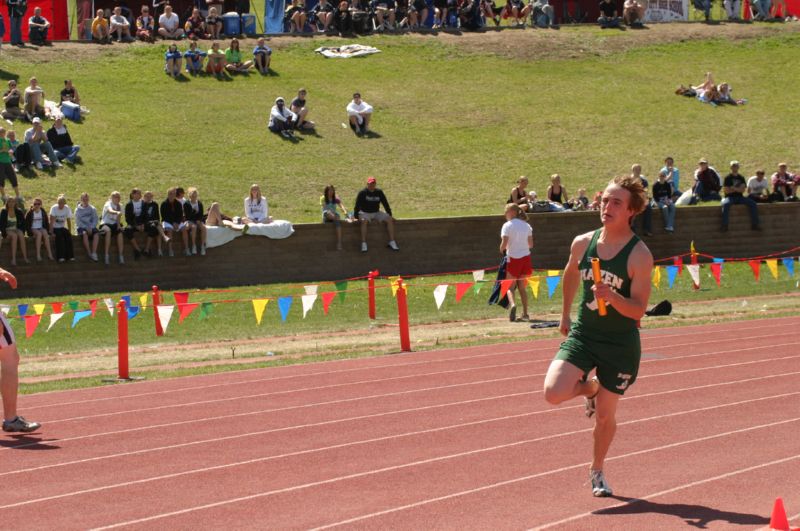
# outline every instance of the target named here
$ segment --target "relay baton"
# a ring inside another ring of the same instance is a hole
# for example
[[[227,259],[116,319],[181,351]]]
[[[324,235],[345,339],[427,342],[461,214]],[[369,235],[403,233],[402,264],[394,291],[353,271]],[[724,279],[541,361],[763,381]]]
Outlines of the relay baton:
[[[599,285],[602,283],[601,279],[601,275],[600,262],[599,258],[592,258],[591,260],[593,281],[595,285]],[[598,312],[600,316],[606,316],[607,314],[606,305],[604,300],[600,298],[596,297],[598,308]]]

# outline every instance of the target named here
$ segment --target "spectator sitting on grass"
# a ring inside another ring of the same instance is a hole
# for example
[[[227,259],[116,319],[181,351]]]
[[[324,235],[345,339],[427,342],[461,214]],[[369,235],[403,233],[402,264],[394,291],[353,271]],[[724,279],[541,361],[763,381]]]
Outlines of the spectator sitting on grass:
[[[12,149],[11,143],[7,138],[7,133],[4,127],[0,127],[0,197],[5,197],[5,185],[7,180],[11,184],[15,191],[15,196],[19,196],[17,176],[13,166],[11,153]]]
[[[60,97],[61,103],[68,102],[73,103],[79,105],[81,104],[80,97],[76,88],[75,88],[71,79],[64,80],[64,89],[62,89],[60,93]]]
[[[285,12],[285,21],[289,23],[290,29],[290,33],[299,33],[303,31],[308,17],[303,4],[300,0],[292,0],[290,5],[287,6]]]
[[[121,204],[121,195],[119,191],[115,191],[110,194],[109,200],[104,205],[102,212],[101,219],[100,232],[105,235],[105,266],[110,265],[110,250],[112,239],[116,239],[119,259],[119,264],[124,264],[123,248],[123,234],[121,220],[123,213],[123,208]]]
[[[42,170],[45,164],[54,166],[58,168],[62,166],[54,149],[51,143],[47,140],[47,136],[43,128],[40,118],[36,117],[32,121],[32,127],[26,130],[24,138],[30,149],[31,157],[34,162],[37,169]],[[44,160],[42,149],[47,153],[49,162]]]
[[[664,165],[659,173],[664,174],[666,178],[666,182],[670,184],[673,192],[673,198],[676,199],[681,195],[679,184],[680,180],[680,172],[678,168],[674,166],[674,161],[672,157],[666,157],[664,161]]]
[[[382,190],[378,189],[375,177],[369,177],[367,181],[367,187],[361,190],[357,196],[354,208],[354,212],[361,225],[361,236],[362,240],[361,247],[361,252],[368,252],[368,247],[366,242],[367,230],[368,224],[374,221],[380,223],[386,223],[389,237],[388,247],[395,251],[399,251],[399,247],[395,241],[394,230],[394,220],[390,206],[386,197]],[[379,211],[382,204],[385,212]]]
[[[150,15],[148,6],[142,6],[140,15],[136,20],[136,35],[140,40],[148,42],[154,42],[154,28],[155,22],[154,18]]]
[[[171,5],[167,4],[164,8],[164,13],[159,17],[158,24],[159,25],[158,34],[164,39],[178,40],[184,37],[184,33],[182,27],[181,27],[178,15],[173,12]]]
[[[291,103],[290,109],[297,117],[297,128],[309,130],[315,128],[315,123],[306,119],[308,113],[308,109],[306,106],[306,99],[307,93],[306,89],[302,88],[298,90],[297,97],[294,98]]]
[[[89,203],[89,194],[84,192],[80,197],[80,201],[75,210],[75,220],[77,229],[77,233],[82,239],[83,245],[89,258],[93,261],[98,262],[97,250],[99,242],[99,231],[97,227],[98,219],[98,215],[95,207]]]
[[[531,15],[532,23],[539,27],[545,28],[547,27],[556,28],[557,26],[555,16],[554,7],[550,5],[549,0],[537,0],[532,3],[532,13]]]
[[[665,230],[671,234],[674,230],[674,226],[676,207],[673,200],[674,194],[671,185],[668,180],[668,173],[663,171],[659,173],[657,182],[652,186],[652,196],[656,207],[660,209],[663,217]]]
[[[3,93],[4,108],[2,112],[2,118],[10,121],[12,120],[23,119],[25,116],[20,106],[20,101],[22,97],[22,94],[18,88],[16,80],[12,79],[8,81],[8,90]]]
[[[38,80],[34,77],[32,77],[29,82],[29,86],[24,90],[24,106],[25,112],[29,120],[33,120],[34,116],[45,119],[49,118],[49,110],[44,105],[45,96],[42,87],[38,84]]]
[[[17,140],[15,131],[12,130],[7,132],[6,137],[9,143],[11,151],[10,156],[15,171],[19,171],[22,166],[30,166],[30,151],[27,144],[22,144]],[[23,165],[17,157],[17,152],[21,145],[24,146],[23,149],[27,150],[27,162]]]
[[[566,188],[561,183],[561,179],[559,174],[553,174],[550,178],[551,183],[548,187],[546,191],[547,200],[560,205],[563,207],[568,203],[569,199]]]
[[[524,27],[531,8],[530,5],[526,6],[522,0],[507,0],[507,2],[501,13],[501,19],[512,19],[511,26],[520,26]]]
[[[198,48],[196,40],[192,40],[189,45],[189,48],[183,55],[186,60],[186,70],[190,75],[194,76],[202,73],[204,65],[202,65],[207,54]]]
[[[787,171],[787,163],[781,162],[778,166],[778,170],[771,176],[771,180],[773,187],[773,192],[772,197],[773,201],[796,201],[796,191],[798,183],[797,178]]]
[[[372,0],[371,4],[376,20],[376,25],[378,30],[385,29],[389,31],[393,31],[395,27],[396,15],[395,11],[396,7],[394,0]]]
[[[34,15],[28,19],[29,37],[31,44],[42,46],[48,44],[47,42],[48,32],[51,25],[49,21],[44,17],[42,15],[42,11],[40,7],[36,7],[34,10]]]
[[[235,38],[231,40],[230,47],[225,50],[226,70],[232,73],[247,73],[253,66],[253,61],[250,60],[242,62],[242,55],[238,39]]]
[[[111,41],[111,37],[108,20],[105,18],[103,9],[97,9],[96,16],[92,21],[91,26],[92,40],[101,44],[109,44]]]
[[[425,0],[409,0],[408,23],[410,29],[418,29],[424,25],[428,15],[428,8]],[[499,24],[499,17],[498,19],[497,18]]]
[[[18,198],[14,197],[5,199],[5,206],[0,213],[0,230],[3,240],[9,240],[11,247],[11,266],[17,266],[16,259],[17,247],[19,247],[25,263],[29,263],[25,242],[25,214],[21,207],[21,202]]]
[[[258,39],[257,44],[253,51],[254,61],[254,65],[261,74],[265,75],[269,73],[272,51],[265,43],[265,39],[262,37]]]
[[[742,204],[748,207],[750,215],[752,230],[761,230],[760,226],[757,203],[751,199],[744,196],[747,187],[745,179],[739,172],[739,161],[731,161],[730,165],[731,171],[725,178],[723,183],[723,187],[725,195],[721,202],[722,208],[722,221],[721,230],[724,232],[728,231],[730,207],[734,204]]]
[[[334,19],[333,23],[334,27],[339,34],[343,36],[353,34],[353,22],[350,7],[348,0],[340,0],[334,11]],[[424,3],[426,0],[418,0]]]
[[[756,9],[756,13],[753,20],[760,21],[764,21],[771,20],[770,9],[771,4],[771,0],[751,0],[750,5]]]
[[[35,241],[36,258],[38,263],[42,261],[41,250],[43,242],[50,262],[54,260],[50,244],[49,229],[49,223],[47,214],[42,208],[42,199],[37,197],[33,201],[32,205],[25,217],[25,226],[29,236],[33,237]]]
[[[565,208],[562,204],[547,200],[540,201],[538,198],[538,194],[534,191],[529,191],[528,196],[529,212],[565,212]]]
[[[526,189],[529,183],[529,179],[525,176],[522,176],[517,179],[517,185],[511,191],[507,204],[515,204],[519,206],[522,211],[526,212],[530,209],[529,198]]]
[[[207,73],[215,74],[219,78],[224,71],[225,65],[225,54],[219,47],[219,43],[215,41],[216,42],[212,42],[211,48],[208,50],[207,57],[208,58],[206,68]]]
[[[215,7],[211,7],[205,22],[206,31],[211,39],[220,39],[222,35],[223,23],[221,17],[219,16]]]
[[[601,29],[612,28],[616,28],[620,27],[620,19],[618,15],[618,11],[614,0],[602,0],[599,4],[600,16],[598,20]]]
[[[191,255],[198,255],[198,247],[197,242],[199,233],[200,246],[200,250],[199,254],[203,256],[206,254],[206,242],[207,232],[205,222],[205,216],[203,204],[199,199],[199,193],[196,187],[190,187],[188,190],[188,197],[184,204],[184,217],[189,228],[191,243]]]
[[[342,250],[342,238],[341,219],[338,210],[341,210],[348,223],[353,222],[341,200],[336,194],[334,185],[329,185],[324,188],[323,196],[321,196],[320,201],[322,208],[322,219],[323,223],[333,223],[336,229],[337,241],[337,250]]]
[[[183,204],[176,198],[176,188],[170,188],[167,192],[167,197],[161,204],[160,209],[163,231],[165,235],[165,239],[168,243],[168,253],[170,257],[174,256],[171,240],[174,236],[176,232],[182,235],[185,253],[189,255],[187,226],[184,220]]]
[[[633,28],[640,28],[644,27],[644,19],[647,8],[637,0],[625,0],[623,8],[623,20],[625,24]]]
[[[327,32],[333,21],[335,8],[332,3],[327,0],[320,0],[312,10],[310,14],[313,19],[312,21],[320,32]],[[320,28],[320,23],[323,26]]]
[[[116,33],[118,42],[130,42],[134,40],[131,35],[130,23],[126,17],[122,15],[122,8],[118,6],[114,8],[113,13],[109,20],[110,24],[109,34],[112,36]]]
[[[755,175],[750,177],[747,182],[747,197],[752,200],[758,203],[770,203],[769,182],[765,177],[765,173],[763,169],[758,169]]]
[[[694,173],[695,184],[694,187],[694,194],[698,201],[702,202],[715,201],[720,201],[721,180],[719,175],[715,169],[709,165],[707,159],[703,158],[698,161],[698,168]]]
[[[291,111],[286,105],[283,97],[279,97],[275,99],[275,104],[271,109],[268,126],[268,128],[271,132],[279,134],[285,138],[293,138],[293,131],[296,127],[298,118],[296,114]]]
[[[373,111],[373,107],[361,99],[361,94],[357,92],[353,94],[353,100],[348,104],[346,109],[351,129],[358,135],[369,133],[369,126]]]
[[[195,40],[204,38],[207,36],[206,29],[206,24],[204,19],[201,15],[199,9],[194,8],[190,17],[186,21],[184,25],[184,30],[187,38]]]
[[[173,43],[169,45],[168,49],[165,53],[165,65],[164,69],[167,74],[177,79],[181,75],[182,55],[178,49],[177,45]]]
[[[66,126],[63,122],[63,118],[59,115],[55,119],[52,127],[47,132],[47,139],[52,146],[56,153],[58,160],[65,160],[71,164],[75,164],[79,159],[78,154],[81,146],[74,145]]]
[[[487,22],[491,19],[495,24],[495,26],[499,26],[501,20],[499,16],[493,0],[480,0],[480,12]]]

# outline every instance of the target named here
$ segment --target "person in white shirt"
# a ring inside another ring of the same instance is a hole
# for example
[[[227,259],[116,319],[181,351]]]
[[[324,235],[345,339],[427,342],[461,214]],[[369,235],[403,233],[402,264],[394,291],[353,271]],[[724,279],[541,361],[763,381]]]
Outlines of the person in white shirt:
[[[266,198],[261,195],[259,184],[251,185],[249,194],[244,200],[245,215],[241,220],[244,225],[242,232],[247,233],[250,224],[267,224],[272,222],[272,218],[269,215],[268,203]]]
[[[121,7],[118,6],[113,9],[113,14],[110,18],[110,33],[112,36],[116,33],[118,42],[130,42],[134,40],[131,35],[130,27],[130,23],[122,14]]]
[[[369,125],[373,111],[373,107],[361,99],[361,94],[357,92],[353,94],[353,100],[348,104],[346,108],[350,126],[357,135],[365,134],[369,132]]]
[[[177,14],[173,13],[172,8],[169,4],[164,7],[164,13],[159,17],[158,22],[159,25],[158,32],[161,37],[165,39],[169,39],[178,40],[182,38],[184,33]]]
[[[71,236],[72,230],[72,211],[70,207],[66,205],[66,199],[63,194],[58,197],[56,204],[52,206],[49,213],[50,217],[49,223],[50,229],[50,235],[55,238],[56,256],[58,262],[63,264],[66,260],[75,261]]]
[[[533,246],[532,228],[527,221],[527,216],[517,204],[511,203],[506,205],[505,212],[506,223],[501,227],[501,237],[500,252],[506,254],[506,280],[516,280],[511,285],[507,293],[510,305],[509,318],[512,322],[516,321],[516,309],[514,293],[515,288],[519,288],[519,295],[523,308],[523,314],[520,318],[521,321],[529,321],[527,290],[528,279],[532,273],[531,256],[530,250]]]
[[[747,196],[754,201],[764,203],[768,203],[770,200],[770,194],[769,190],[770,182],[765,176],[765,173],[763,169],[758,169],[755,175],[750,177],[747,182]]]
[[[271,109],[268,127],[271,132],[280,134],[285,138],[293,138],[293,129],[296,128],[298,116],[285,105],[285,101],[283,97],[279,97],[275,99],[275,104]]]
[[[110,250],[112,239],[116,239],[119,258],[119,263],[124,265],[123,246],[123,234],[121,221],[124,211],[121,202],[121,195],[119,191],[115,191],[110,194],[109,200],[103,206],[101,217],[100,232],[105,235],[105,265],[110,265]]]
[[[38,84],[38,80],[33,76],[29,82],[29,86],[25,88],[23,100],[24,102],[24,109],[29,121],[36,117],[49,119],[49,109],[44,106],[44,102],[45,96],[43,88]]]

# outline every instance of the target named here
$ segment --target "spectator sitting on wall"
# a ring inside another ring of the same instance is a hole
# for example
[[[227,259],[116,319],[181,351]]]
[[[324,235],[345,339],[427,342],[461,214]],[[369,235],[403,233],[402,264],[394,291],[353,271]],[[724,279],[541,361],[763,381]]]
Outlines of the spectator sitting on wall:
[[[33,201],[32,205],[25,218],[25,226],[29,236],[33,237],[35,241],[36,258],[38,263],[42,261],[41,250],[42,244],[44,244],[49,261],[53,261],[54,259],[51,248],[49,233],[49,222],[47,213],[42,208],[42,198],[35,197]]]
[[[225,67],[228,72],[235,73],[247,73],[252,68],[254,64],[252,60],[244,61],[242,59],[242,55],[238,39],[235,38],[231,40],[230,47],[225,50],[225,55],[226,63]]]
[[[206,69],[207,73],[213,73],[216,77],[221,77],[224,71],[225,65],[225,54],[219,47],[219,42],[214,41],[207,53],[207,60]]]
[[[560,205],[563,207],[568,203],[569,199],[566,188],[562,185],[560,175],[558,174],[554,174],[549,177],[551,182],[546,191],[547,200]]]
[[[101,44],[107,44],[111,43],[111,37],[108,20],[105,18],[103,9],[97,9],[96,16],[92,21],[91,26],[92,40]]]
[[[751,0],[750,5],[755,8],[756,12],[753,20],[760,21],[764,21],[771,20],[770,9],[771,4],[771,0]]]
[[[650,196],[649,185],[648,181],[641,173],[642,169],[640,164],[634,164],[631,168],[631,177],[638,178],[641,182],[647,197],[643,210],[631,220],[634,226],[637,219],[641,219],[643,231],[645,236],[652,236],[652,209],[651,211],[652,196]]]
[[[531,9],[530,5],[526,6],[522,0],[507,0],[506,4],[501,13],[501,19],[512,19],[511,26],[524,26]]]
[[[7,133],[4,127],[0,127],[0,197],[5,197],[5,185],[7,180],[11,184],[15,192],[15,196],[19,196],[18,183],[16,175],[12,162],[12,148],[11,143],[7,138]]]
[[[182,27],[181,27],[178,15],[173,12],[171,5],[167,4],[164,8],[164,13],[159,17],[158,24],[159,25],[158,34],[164,39],[178,40],[184,37],[184,32]]]
[[[666,182],[670,184],[673,192],[673,199],[677,199],[681,194],[679,183],[680,181],[680,170],[674,165],[674,161],[672,157],[666,157],[664,161],[664,165],[659,173],[664,174],[666,178]]]
[[[657,182],[652,186],[652,196],[656,207],[660,209],[663,217],[665,230],[669,233],[674,232],[676,207],[673,199],[674,195],[671,185],[667,178],[668,173],[663,171],[659,173]]]
[[[348,223],[353,222],[346,208],[337,194],[334,185],[326,186],[320,199],[322,210],[322,219],[323,223],[333,223],[336,229],[337,241],[337,250],[342,250],[342,237],[341,218],[338,211],[340,209]]]
[[[193,76],[200,74],[203,70],[204,66],[204,58],[208,55],[197,47],[197,41],[193,39],[189,44],[189,48],[183,55],[186,60],[186,71]]]
[[[19,247],[25,263],[30,263],[28,259],[25,241],[25,214],[21,206],[21,201],[15,197],[5,199],[5,206],[0,213],[0,230],[3,240],[9,240],[11,247],[11,266],[17,266],[16,259],[17,247]]]
[[[191,255],[198,255],[198,235],[199,233],[200,249],[199,254],[203,256],[206,254],[206,242],[207,232],[205,222],[205,214],[203,204],[199,199],[199,193],[196,187],[190,187],[188,190],[188,197],[184,204],[184,217],[189,228],[189,232],[191,243]]]
[[[739,161],[731,161],[730,165],[731,171],[725,178],[723,183],[723,187],[725,195],[721,202],[722,208],[722,221],[721,230],[724,232],[728,231],[730,207],[734,204],[742,204],[748,207],[751,220],[751,228],[754,230],[761,230],[760,226],[757,203],[751,199],[744,196],[747,187],[745,179],[739,172]]]
[[[32,127],[25,131],[25,141],[30,148],[31,157],[34,162],[37,169],[42,170],[45,164],[54,166],[58,168],[62,166],[54,149],[51,143],[47,140],[47,136],[43,128],[40,118],[37,117],[32,119]],[[45,161],[42,153],[43,149],[47,153],[48,161]]]
[[[109,200],[104,205],[101,216],[100,232],[105,235],[105,266],[110,265],[110,250],[112,239],[116,239],[119,261],[120,265],[124,264],[123,245],[123,233],[121,221],[123,213],[123,208],[121,204],[121,195],[119,191],[115,191],[110,194]]]
[[[356,34],[363,35],[370,33],[372,29],[370,10],[368,0],[351,0],[349,4],[349,9],[352,19],[352,29]]]
[[[333,22],[335,8],[332,3],[327,0],[320,0],[310,13],[310,21],[317,27],[318,31],[323,33],[328,31],[329,28]]]
[[[447,0],[433,0],[434,14],[433,22],[432,27],[433,30],[441,29],[446,23],[447,13],[448,11]],[[522,0],[520,0],[514,0],[518,2]]]
[[[71,164],[74,164],[80,160],[78,153],[81,146],[74,145],[66,126],[63,122],[63,118],[59,115],[55,119],[52,127],[47,130],[47,139],[52,146],[56,153],[58,160],[65,160]]]
[[[333,23],[334,27],[339,34],[343,36],[346,35],[351,35],[353,32],[353,25],[352,14],[350,10],[350,6],[348,0],[340,0],[334,11],[334,18]],[[419,0],[424,4],[426,0]]]
[[[165,53],[165,64],[164,69],[165,73],[177,79],[181,75],[182,55],[175,43],[169,45],[167,50]]]
[[[499,26],[501,20],[498,13],[497,9],[494,4],[494,0],[480,0],[480,10],[481,14],[487,22],[491,19],[495,24],[495,26]]]
[[[74,261],[74,257],[71,233],[72,231],[72,209],[67,205],[65,196],[62,194],[57,197],[57,203],[50,208],[49,215],[50,236],[55,238],[55,244],[56,258],[59,263],[63,263],[67,260]]]
[[[715,201],[720,201],[721,197],[719,193],[721,189],[721,180],[719,174],[713,167],[709,166],[708,162],[704,157],[698,161],[698,169],[695,170],[694,175],[695,182],[694,187],[694,195],[698,201],[702,202]]]
[[[275,99],[275,104],[271,109],[268,126],[268,128],[271,132],[279,134],[285,138],[293,138],[293,131],[297,126],[298,117],[285,105],[285,101],[283,97],[279,97]]]
[[[134,40],[131,34],[130,22],[126,17],[122,15],[122,9],[120,6],[116,6],[113,11],[113,13],[109,20],[110,24],[109,34],[113,37],[115,33],[117,36],[117,42],[131,42]]]
[[[170,257],[174,256],[171,240],[176,233],[181,233],[185,251],[189,252],[187,225],[184,220],[184,212],[182,203],[176,198],[176,188],[172,187],[167,192],[167,197],[161,204],[160,209],[163,231],[166,236],[165,240],[168,241],[168,253]]]
[[[395,27],[396,17],[396,5],[394,0],[372,0],[371,6],[375,15],[377,29],[382,30],[393,31]]]
[[[143,195],[142,210],[142,221],[146,232],[148,236],[143,254],[147,256],[151,256],[151,243],[154,238],[157,242],[157,253],[159,257],[163,255],[162,250],[162,240],[168,244],[171,238],[165,233],[160,220],[160,211],[159,206],[154,199],[152,191],[145,191]]]
[[[644,21],[646,10],[645,6],[637,0],[625,0],[623,8],[623,20],[625,24],[633,28],[640,28],[644,27]]]
[[[292,0],[290,5],[287,6],[285,10],[285,20],[289,25],[290,29],[290,33],[299,33],[304,31],[305,26],[308,16],[306,12],[304,4],[299,0]]]
[[[50,44],[47,42],[48,32],[51,24],[46,18],[42,16],[42,11],[40,7],[36,7],[34,10],[34,15],[28,19],[29,35],[30,44],[39,45],[45,45]]]
[[[528,212],[530,206],[528,194],[526,190],[530,180],[525,176],[521,176],[516,181],[517,185],[511,190],[510,195],[507,201],[507,204],[517,204],[523,212]]]
[[[291,103],[290,109],[297,117],[297,128],[309,130],[315,128],[315,123],[306,119],[308,113],[308,109],[306,106],[306,99],[307,93],[306,89],[302,88],[298,90],[297,97],[294,98]]]
[[[97,250],[99,242],[99,232],[97,225],[99,218],[95,207],[89,203],[89,194],[84,192],[80,195],[80,200],[75,210],[75,220],[78,236],[82,237],[82,242],[88,256],[93,261],[98,262]]]
[[[373,111],[373,107],[361,99],[361,94],[357,92],[353,94],[353,100],[348,104],[346,109],[350,126],[357,135],[367,134],[369,131],[369,127]]]
[[[586,194],[587,193],[585,188],[579,188],[577,191],[578,196],[572,199],[569,203],[570,209],[573,211],[580,211],[587,210],[589,206],[589,199]]]
[[[611,28],[616,28],[620,27],[620,20],[615,2],[612,0],[602,0],[599,4],[600,14],[598,21],[599,24],[602,29]]]
[[[260,37],[253,51],[254,61],[254,65],[261,74],[265,75],[269,73],[272,50],[266,46],[264,37]]]
[[[12,120],[23,119],[26,117],[20,105],[20,101],[22,98],[22,94],[18,88],[16,80],[12,79],[8,81],[8,89],[3,94],[4,108],[1,113],[3,118],[10,121]]]
[[[531,16],[532,24],[544,28],[549,27],[553,28],[557,27],[554,8],[550,5],[549,0],[537,0],[532,3],[532,11]]]
[[[154,32],[155,22],[154,18],[150,15],[148,6],[142,6],[140,15],[136,20],[136,35],[140,40],[148,42],[154,42]]]
[[[126,226],[123,230],[124,237],[129,241],[134,250],[134,260],[138,260],[142,254],[142,250],[134,235],[138,232],[145,232],[145,228],[143,216],[143,203],[141,190],[137,188],[133,188],[129,195],[129,202],[125,205],[124,214],[125,222]],[[150,237],[156,237],[159,232],[151,230],[155,234],[147,235]]]
[[[198,8],[194,8],[190,17],[186,21],[184,25],[184,30],[187,38],[195,40],[205,38],[207,37],[206,26],[205,21]]]
[[[787,163],[781,162],[778,166],[778,170],[771,177],[773,188],[772,201],[797,201],[796,192],[798,181],[796,177],[787,171]]]
[[[43,88],[39,85],[37,78],[32,77],[29,82],[29,86],[24,90],[24,109],[28,119],[31,120],[35,117],[46,119],[50,119],[50,110],[44,106],[45,95]]]
[[[376,179],[370,176],[367,180],[367,187],[361,190],[357,196],[355,203],[354,210],[355,216],[359,221],[361,225],[361,236],[362,240],[361,247],[361,252],[367,252],[368,248],[366,241],[367,230],[368,224],[374,221],[380,223],[386,223],[389,237],[388,247],[395,251],[399,251],[399,247],[395,241],[394,228],[394,220],[390,206],[386,197],[382,190],[377,187]],[[382,204],[385,212],[379,210]]]
[[[269,208],[267,200],[262,194],[258,184],[252,184],[250,188],[248,196],[244,200],[244,206],[245,216],[240,220],[242,225],[241,229],[244,234],[248,232],[251,225],[258,224],[270,224],[273,220],[269,213]]]
[[[769,188],[770,182],[765,177],[765,171],[761,169],[756,170],[756,174],[750,177],[747,182],[747,197],[752,200],[758,203],[766,203],[770,202],[770,197]]]
[[[729,21],[733,21],[740,22],[741,20],[740,16],[741,8],[741,4],[740,0],[724,0],[723,3]],[[750,4],[753,5],[753,3]]]
[[[211,39],[220,39],[222,35],[223,24],[222,19],[218,14],[215,7],[211,7],[205,22],[206,31]]]
[[[410,29],[418,29],[424,25],[428,15],[428,8],[425,0],[409,0],[408,24]],[[499,23],[499,18],[496,18],[497,22]]]

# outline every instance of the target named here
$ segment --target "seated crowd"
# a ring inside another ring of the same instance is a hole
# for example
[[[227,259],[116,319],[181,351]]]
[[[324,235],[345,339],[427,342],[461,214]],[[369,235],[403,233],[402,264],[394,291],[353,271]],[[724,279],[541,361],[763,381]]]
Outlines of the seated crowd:
[[[238,39],[232,39],[228,48],[223,51],[217,41],[213,41],[207,51],[200,49],[196,38],[192,38],[189,42],[188,49],[182,53],[178,48],[177,44],[170,44],[165,54],[164,72],[178,79],[182,74],[182,65],[185,59],[185,71],[193,76],[205,73],[221,77],[226,72],[231,74],[240,73],[247,73],[254,67],[262,75],[269,74],[272,50],[266,46],[265,38],[259,38],[253,50],[253,60],[248,60],[243,56]]]

